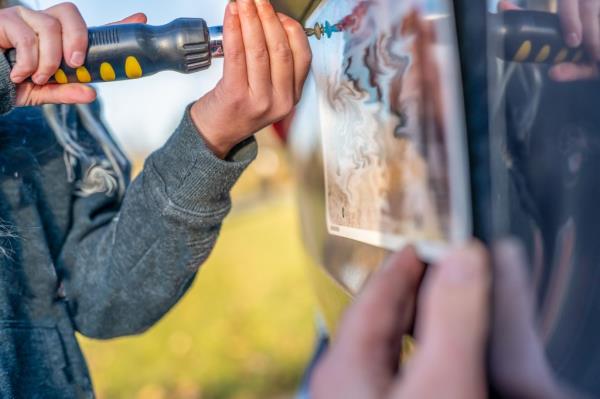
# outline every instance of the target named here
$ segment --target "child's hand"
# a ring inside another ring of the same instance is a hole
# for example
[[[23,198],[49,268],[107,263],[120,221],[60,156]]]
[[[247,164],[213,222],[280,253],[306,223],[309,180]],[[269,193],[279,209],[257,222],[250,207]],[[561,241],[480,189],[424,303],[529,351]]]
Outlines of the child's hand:
[[[301,25],[289,17],[276,13],[268,0],[239,0],[229,3],[225,16],[224,27],[224,76],[214,89],[194,104],[191,110],[192,119],[210,148],[218,156],[222,158],[236,145],[259,130],[281,119],[288,114],[299,100],[311,61],[311,53],[307,38]]]
[[[94,89],[82,84],[46,84],[58,69],[64,57],[69,66],[75,68],[83,65],[88,44],[88,33],[86,24],[76,6],[71,3],[62,3],[42,11],[36,11],[20,6],[0,10],[0,50],[17,49],[17,62],[10,75],[11,79],[17,86],[17,106],[39,105],[49,103],[88,103],[94,100],[96,96]],[[137,14],[120,22],[125,23],[146,22],[146,17],[142,14]]]

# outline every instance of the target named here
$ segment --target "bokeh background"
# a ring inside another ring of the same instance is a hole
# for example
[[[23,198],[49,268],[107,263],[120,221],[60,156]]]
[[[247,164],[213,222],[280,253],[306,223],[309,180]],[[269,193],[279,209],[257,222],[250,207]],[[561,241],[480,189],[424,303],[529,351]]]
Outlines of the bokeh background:
[[[94,341],[80,337],[99,398],[138,398],[143,399],[178,398],[283,398],[293,396],[312,351],[315,333],[313,317],[315,302],[305,271],[304,258],[287,157],[282,145],[269,129],[259,133],[260,155],[235,188],[233,212],[226,220],[215,251],[203,266],[192,288],[179,304],[155,327],[141,336],[109,341]],[[218,60],[210,70],[189,76],[167,72],[137,81],[117,82],[97,86],[103,105],[105,120],[139,171],[147,155],[164,143],[179,122],[185,106],[212,88],[221,76],[223,64]],[[221,24],[226,0],[139,0],[117,1],[75,0],[89,26],[101,25],[141,11],[148,15],[149,23],[159,25],[180,17],[202,17],[211,25]],[[29,6],[44,8],[60,2],[53,0],[30,0]]]

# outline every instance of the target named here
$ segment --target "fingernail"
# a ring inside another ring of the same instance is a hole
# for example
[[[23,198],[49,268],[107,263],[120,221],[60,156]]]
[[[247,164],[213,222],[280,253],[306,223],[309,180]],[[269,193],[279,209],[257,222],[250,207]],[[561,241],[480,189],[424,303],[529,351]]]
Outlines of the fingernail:
[[[33,82],[38,85],[42,85],[46,83],[49,77],[43,74],[37,74],[32,77]]]
[[[73,66],[82,66],[85,61],[85,55],[84,53],[79,51],[75,51],[72,55],[70,61]]]
[[[13,83],[21,83],[23,81],[24,77],[20,75],[12,73],[11,72],[11,76],[10,76]]]
[[[499,267],[510,264],[525,265],[526,259],[525,250],[520,242],[514,239],[504,239],[496,244],[494,247],[494,257],[496,262]]]
[[[460,284],[470,281],[476,278],[484,271],[487,266],[487,261],[485,258],[485,253],[480,244],[470,244],[451,253],[440,263],[441,273],[448,281]]]
[[[237,2],[233,1],[232,0],[229,4],[229,9],[231,14],[233,15],[237,15],[238,13],[238,7]]]
[[[387,257],[383,263],[382,268],[384,270],[392,267],[397,264],[399,259],[411,258],[418,259],[418,254],[416,249],[414,245],[410,244],[403,247],[400,251],[393,253]]]
[[[569,34],[568,33],[566,40],[567,45],[570,47],[574,48],[579,46],[580,44],[580,39],[577,33],[573,32]]]

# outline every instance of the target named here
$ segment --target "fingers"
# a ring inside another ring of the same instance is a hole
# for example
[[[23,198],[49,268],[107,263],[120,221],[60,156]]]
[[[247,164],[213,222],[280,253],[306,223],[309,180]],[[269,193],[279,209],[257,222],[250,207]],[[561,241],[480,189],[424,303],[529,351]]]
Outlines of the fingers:
[[[569,82],[573,81],[595,79],[599,76],[597,65],[590,65],[567,63],[563,63],[550,68],[549,74],[552,79],[559,82]]]
[[[230,2],[225,13],[223,43],[225,56],[224,59],[224,72],[223,76],[224,82],[229,91],[240,90],[246,90],[248,86],[248,77],[247,72],[245,51],[239,15],[238,3],[234,2]]]
[[[240,21],[246,60],[248,80],[250,89],[258,98],[270,99],[271,86],[271,71],[269,54],[263,29],[254,0],[237,0],[238,5]]]
[[[287,34],[288,39],[294,62],[294,94],[296,103],[300,100],[305,82],[308,75],[312,58],[312,54],[308,40],[303,28],[297,21],[281,13],[278,15]]]
[[[17,106],[35,106],[45,104],[84,104],[93,102],[96,97],[96,93],[94,89],[86,85],[80,84],[68,84],[64,85],[54,84],[49,84],[42,86],[38,86],[31,83],[25,83],[18,86],[16,102]]]
[[[560,0],[558,3],[558,12],[560,16],[561,24],[564,36],[564,39],[567,45],[574,48],[580,46],[583,34],[582,29],[582,25],[580,17],[579,0]]]
[[[484,248],[479,244],[472,244],[467,247],[453,252],[443,259],[432,274],[423,297],[424,317],[419,322],[421,330],[420,337],[423,341],[423,345],[441,346],[445,348],[448,339],[458,338],[471,351],[477,349],[472,346],[473,341],[483,340],[487,326],[490,280],[490,272],[488,258]]]
[[[148,19],[147,18],[146,14],[142,13],[137,13],[118,21],[107,24],[107,25],[128,24],[137,23],[146,24]]]
[[[487,253],[480,244],[473,243],[446,256],[426,278],[425,286],[419,298],[419,314],[417,322],[417,337],[420,347],[407,366],[404,383],[396,388],[408,397],[437,397],[442,396],[448,398],[484,397],[486,390],[485,377],[485,347],[489,323],[490,285],[491,275]],[[442,386],[424,385],[422,381],[435,381]]]
[[[60,22],[51,16],[44,14],[24,9],[22,15],[25,22],[36,32],[38,39],[39,62],[36,70],[32,76],[33,82],[39,85],[46,84],[50,76],[54,74],[61,64],[63,56],[62,41],[62,28]]]
[[[37,68],[32,77],[33,82],[39,85],[45,84],[51,75],[55,73],[62,61],[62,28],[60,22],[52,16],[22,8],[21,15],[23,19],[32,29],[38,35],[38,44],[39,58]]]
[[[85,23],[76,7],[70,3],[62,3],[43,12],[33,11],[24,7],[14,7],[4,10],[2,17],[2,34],[0,34],[0,44],[4,48],[14,47],[17,51],[17,63],[11,74],[12,81],[19,84],[30,77],[35,84],[44,85],[60,66],[64,54],[68,65],[75,67],[84,63],[87,46],[88,35]]]
[[[86,54],[88,45],[88,35],[87,26],[76,6],[71,3],[62,3],[47,9],[44,13],[53,17],[59,22],[62,27],[62,50],[65,61],[71,68],[76,68],[84,64]]]
[[[391,373],[399,360],[400,352],[400,343],[403,335],[407,334],[411,329],[413,320],[417,293],[426,267],[418,258],[413,247],[409,247],[391,256],[380,271],[374,274],[363,292],[347,315],[340,330],[338,350],[344,352],[341,356],[350,356],[364,364],[369,364],[374,373]]]
[[[366,287],[346,315],[339,330],[339,334],[334,344],[318,367],[311,382],[311,397],[366,398],[381,397],[393,382],[400,354],[400,344],[402,336],[408,332],[412,323],[417,292],[423,275],[425,266],[418,259],[413,248],[408,248],[392,256],[381,269],[372,276]]]
[[[6,16],[2,25],[3,32],[2,39],[2,48],[7,49],[13,47],[16,49],[16,63],[11,72],[11,79],[14,83],[18,84],[24,81],[36,71],[38,66],[38,41],[36,33],[20,18],[11,16]]]
[[[294,63],[293,54],[289,44],[287,35],[271,3],[267,0],[256,0],[256,6],[262,25],[265,37],[270,60],[271,79],[278,101],[288,102],[290,109],[294,102]]]

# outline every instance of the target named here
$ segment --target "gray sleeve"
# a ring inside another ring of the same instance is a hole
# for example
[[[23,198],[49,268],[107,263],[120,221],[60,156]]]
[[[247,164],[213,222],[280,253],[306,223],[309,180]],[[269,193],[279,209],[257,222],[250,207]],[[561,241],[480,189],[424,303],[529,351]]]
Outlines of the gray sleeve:
[[[0,54],[0,115],[6,114],[11,111],[14,107],[16,100],[16,88],[15,84],[11,81],[10,76],[11,69],[9,64],[6,58],[3,54]]]
[[[76,329],[85,335],[96,338],[108,338],[142,332],[156,322],[180,299],[192,282],[200,264],[208,257],[216,241],[223,219],[231,208],[230,190],[239,177],[256,155],[257,147],[253,138],[244,143],[231,153],[228,160],[220,160],[207,148],[191,120],[188,110],[181,124],[163,148],[152,154],[147,160],[143,172],[130,184],[122,203],[101,194],[75,200],[73,214],[73,225],[62,254],[60,267],[62,281],[69,310]]]

